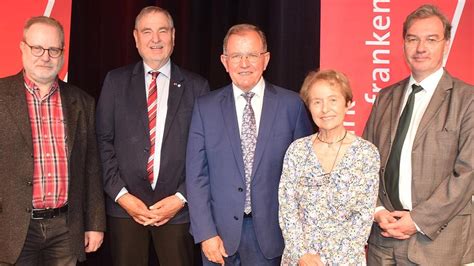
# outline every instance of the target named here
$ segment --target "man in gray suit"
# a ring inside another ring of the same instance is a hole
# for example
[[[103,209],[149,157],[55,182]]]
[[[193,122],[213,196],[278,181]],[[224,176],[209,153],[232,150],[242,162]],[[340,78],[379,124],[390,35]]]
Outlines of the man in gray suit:
[[[98,154],[94,126],[94,99],[75,86],[65,83],[58,79],[57,75],[63,65],[64,34],[62,26],[54,19],[46,17],[33,17],[26,22],[20,47],[22,55],[23,70],[16,75],[0,79],[0,170],[0,264],[33,265],[75,265],[77,261],[85,260],[85,252],[92,252],[98,249],[101,245],[105,228],[105,213]]]
[[[443,58],[449,50],[451,25],[444,15],[433,5],[423,5],[413,12],[406,19],[403,29],[405,58],[411,71],[411,76],[381,91],[374,105],[364,132],[364,137],[375,144],[380,150],[382,166],[378,205],[374,217],[375,221],[369,240],[368,265],[399,265],[458,265],[474,261],[473,234],[473,175],[474,158],[473,154],[474,126],[474,87],[451,76],[443,67]]]

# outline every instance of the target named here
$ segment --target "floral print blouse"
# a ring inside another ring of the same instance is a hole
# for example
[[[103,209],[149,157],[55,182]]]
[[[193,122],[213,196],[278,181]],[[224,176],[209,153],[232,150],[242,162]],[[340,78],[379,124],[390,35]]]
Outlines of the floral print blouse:
[[[307,253],[319,254],[323,263],[327,265],[341,264],[360,265],[366,264],[364,247],[367,241],[371,228],[378,192],[380,160],[377,148],[369,142],[358,137],[352,142],[341,159],[329,175],[324,175],[324,171],[312,147],[312,140],[314,135],[299,139],[293,142],[288,149],[285,156],[279,190],[279,201],[280,207],[279,220],[285,242],[285,248],[282,260],[282,265],[296,265],[301,257]]]

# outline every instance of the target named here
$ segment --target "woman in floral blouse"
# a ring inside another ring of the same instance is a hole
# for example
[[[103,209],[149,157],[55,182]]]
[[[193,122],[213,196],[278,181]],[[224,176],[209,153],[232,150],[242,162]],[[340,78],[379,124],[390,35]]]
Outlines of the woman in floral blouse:
[[[341,264],[360,265],[366,263],[364,249],[372,223],[378,188],[380,160],[378,151],[374,145],[347,131],[343,124],[344,117],[352,102],[352,93],[347,77],[342,73],[332,70],[308,73],[301,90],[301,96],[311,112],[312,117],[319,129],[318,133],[297,140],[290,145],[285,156],[279,190],[280,210],[280,223],[285,241],[285,249],[282,259],[282,265],[328,265]]]

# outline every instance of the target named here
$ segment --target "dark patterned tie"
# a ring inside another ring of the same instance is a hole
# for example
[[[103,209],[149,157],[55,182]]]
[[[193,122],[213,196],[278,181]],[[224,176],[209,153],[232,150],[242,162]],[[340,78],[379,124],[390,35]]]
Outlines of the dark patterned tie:
[[[149,183],[153,183],[154,179],[154,175],[153,171],[154,161],[155,143],[156,135],[156,125],[157,103],[157,88],[156,79],[160,72],[150,72],[148,73],[152,75],[152,80],[149,86],[148,91],[148,97],[147,101],[148,107],[149,131],[150,139],[150,152],[148,161],[147,166],[147,172]]]
[[[254,159],[254,155],[256,144],[257,133],[255,115],[251,103],[251,99],[255,94],[252,92],[247,92],[242,94],[246,101],[247,102],[244,109],[243,116],[241,138],[241,145],[245,170],[246,195],[244,212],[247,214],[251,212],[251,178],[252,170]]]
[[[404,209],[400,201],[399,194],[399,176],[400,160],[402,149],[410,123],[414,107],[415,99],[415,94],[421,91],[423,89],[420,85],[412,84],[412,91],[409,96],[406,104],[404,108],[400,117],[395,137],[393,143],[389,158],[387,162],[386,168],[384,176],[386,189],[391,202],[393,207],[397,210],[402,210]]]

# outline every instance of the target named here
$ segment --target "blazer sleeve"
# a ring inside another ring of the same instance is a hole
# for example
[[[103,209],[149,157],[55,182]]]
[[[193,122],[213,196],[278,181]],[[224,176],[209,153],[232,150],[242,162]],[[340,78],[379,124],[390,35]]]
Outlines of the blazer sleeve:
[[[95,127],[95,119],[94,115],[95,111],[95,101],[91,98],[87,105],[87,142],[85,164],[85,209],[84,220],[85,231],[105,231],[106,225],[105,210],[104,197],[101,180],[100,160],[97,145]]]
[[[362,136],[363,138],[372,143],[376,143],[375,136],[375,119],[379,103],[379,97],[377,97],[365,126]],[[383,175],[379,175],[379,180],[378,195],[377,200],[376,207],[382,206],[384,207],[382,202],[381,200],[381,196],[383,192],[383,184],[380,178]],[[382,169],[382,166],[378,167]]]
[[[217,229],[212,215],[210,202],[211,198],[209,168],[208,170],[207,152],[205,142],[205,135],[202,118],[200,111],[199,100],[197,100],[194,105],[188,140],[186,162],[186,170],[187,176],[186,185],[191,225],[190,231],[194,238],[195,243],[199,243],[217,235]]]
[[[100,153],[100,157],[102,162],[104,190],[109,197],[113,199],[117,196],[121,189],[126,186],[126,183],[121,179],[116,153],[114,146],[115,130],[114,124],[115,118],[115,95],[114,90],[117,86],[109,73],[106,77],[102,88],[97,107],[96,116],[97,136],[97,140]]]
[[[299,99],[298,110],[298,115],[294,133],[293,140],[295,140],[309,135],[313,133],[313,128],[308,116],[308,112],[305,107],[304,103],[300,100]]]
[[[374,128],[375,116],[378,104],[378,97],[373,105],[368,119],[366,122],[363,132],[362,137],[372,143],[374,143]]]
[[[196,79],[194,83],[198,83],[192,85],[195,87],[197,92],[196,91],[195,98],[207,94],[210,90],[210,88],[207,80],[203,79]],[[187,193],[185,181],[184,179],[178,186],[177,191],[175,191],[181,193],[181,195],[187,199]]]
[[[462,114],[462,118],[460,124],[457,154],[452,172],[449,176],[446,176],[442,183],[439,185],[427,200],[418,204],[411,212],[412,219],[430,239],[434,240],[442,231],[446,225],[452,219],[471,201],[474,193],[473,188],[474,171],[473,173],[474,160],[473,149],[474,145],[473,141],[474,135],[474,101],[471,93],[471,101],[469,101],[465,110]]]

